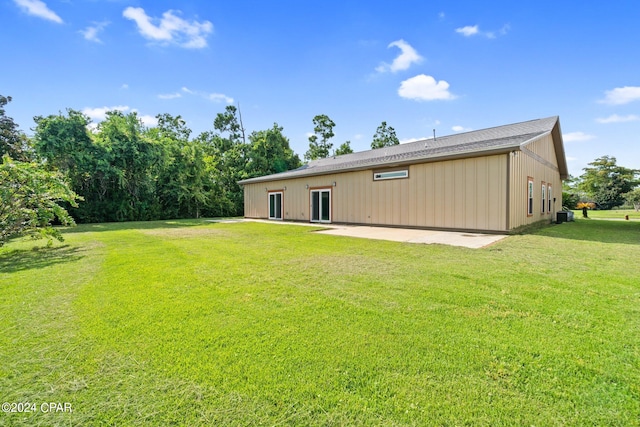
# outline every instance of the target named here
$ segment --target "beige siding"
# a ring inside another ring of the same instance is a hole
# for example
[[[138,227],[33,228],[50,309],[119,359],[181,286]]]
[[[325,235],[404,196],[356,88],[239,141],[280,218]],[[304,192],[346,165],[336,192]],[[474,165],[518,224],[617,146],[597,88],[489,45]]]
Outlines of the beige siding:
[[[468,230],[507,231],[507,155],[492,156],[408,165],[409,178],[380,181],[373,181],[373,170],[368,170],[245,185],[245,217],[268,218],[268,191],[283,190],[283,219],[288,220],[309,221],[310,209],[309,188],[330,187],[332,192],[332,222],[348,223],[461,229]]]
[[[510,156],[510,174],[511,178],[510,205],[510,219],[509,224],[511,229],[543,220],[551,221],[555,219],[555,212],[561,210],[562,196],[562,184],[555,153],[553,140],[551,135],[547,135],[525,146],[523,151],[518,151]],[[542,212],[542,182],[552,185],[552,198],[556,197],[556,201],[552,203],[551,212],[548,211],[548,201],[543,214]],[[533,215],[527,216],[528,199],[527,184],[528,177],[533,178],[534,185],[533,206]]]

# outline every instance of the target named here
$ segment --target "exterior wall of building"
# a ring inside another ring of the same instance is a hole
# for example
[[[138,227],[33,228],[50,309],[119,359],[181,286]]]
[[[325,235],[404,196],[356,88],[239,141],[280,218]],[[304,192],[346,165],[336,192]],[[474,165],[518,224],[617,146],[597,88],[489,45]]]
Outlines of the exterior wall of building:
[[[410,172],[408,178],[373,181],[374,169],[259,183],[246,184],[244,188],[245,200],[245,216],[252,218],[268,218],[268,195],[270,191],[283,190],[283,220],[310,221],[310,190],[328,187],[331,191],[331,222],[344,223],[421,227],[443,229],[476,230],[500,232],[507,232],[508,180],[507,167],[509,154],[499,155],[416,164],[388,170],[406,169]]]
[[[544,220],[552,221],[556,219],[556,211],[561,210],[562,198],[562,183],[556,157],[552,135],[549,134],[523,147],[522,151],[516,151],[510,155],[510,177],[509,227],[512,229]],[[531,216],[528,211],[528,180],[533,180],[533,207]],[[542,183],[545,183],[545,207],[543,212],[542,205]],[[551,205],[549,210],[549,189],[551,189]]]

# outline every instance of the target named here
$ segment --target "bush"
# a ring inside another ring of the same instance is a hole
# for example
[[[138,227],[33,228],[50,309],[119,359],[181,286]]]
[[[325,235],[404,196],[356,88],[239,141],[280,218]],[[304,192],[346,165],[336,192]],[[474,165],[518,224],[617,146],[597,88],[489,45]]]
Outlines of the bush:
[[[579,201],[579,196],[576,194],[566,192],[562,192],[562,204],[563,208],[565,207],[568,209],[575,209]]]
[[[596,208],[596,204],[592,202],[581,202],[577,204],[576,208],[578,209],[582,209],[586,208],[592,210]]]

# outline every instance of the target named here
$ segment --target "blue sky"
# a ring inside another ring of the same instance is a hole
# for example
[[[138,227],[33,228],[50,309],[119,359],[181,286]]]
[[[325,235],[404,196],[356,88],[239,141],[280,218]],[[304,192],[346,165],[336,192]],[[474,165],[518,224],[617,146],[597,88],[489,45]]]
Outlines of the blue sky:
[[[640,169],[640,3],[633,1],[591,2],[565,1],[326,1],[322,2],[276,1],[0,0],[0,32],[3,60],[0,69],[0,94],[14,97],[6,112],[29,134],[34,125],[33,116],[55,114],[70,108],[83,111],[98,123],[108,108],[135,111],[150,125],[157,113],[181,114],[195,134],[212,129],[214,116],[230,104],[240,105],[246,131],[267,129],[277,121],[301,158],[307,149],[314,115],[327,114],[335,123],[334,148],[348,139],[355,151],[367,150],[378,125],[385,120],[403,141],[442,135],[559,115],[571,174],[580,175],[587,163],[602,155],[616,156],[620,165]]]

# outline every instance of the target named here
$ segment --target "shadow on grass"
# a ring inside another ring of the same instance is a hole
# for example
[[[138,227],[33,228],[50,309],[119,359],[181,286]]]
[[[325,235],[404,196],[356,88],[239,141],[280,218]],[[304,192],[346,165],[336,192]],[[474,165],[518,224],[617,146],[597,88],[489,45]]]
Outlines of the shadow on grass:
[[[200,218],[198,219],[160,220],[154,221],[142,221],[120,222],[105,223],[83,224],[79,224],[75,227],[64,228],[62,231],[64,234],[68,234],[88,232],[98,232],[109,231],[130,230],[135,229],[137,230],[163,228],[181,228],[202,225],[209,223],[211,219]]]
[[[640,245],[640,223],[628,221],[618,221],[591,219],[578,219],[574,222],[556,224],[540,229],[531,232],[530,234],[566,239],[607,243],[619,244]]]
[[[16,249],[0,255],[0,273],[11,273],[26,270],[44,268],[56,264],[71,262],[76,261],[84,257],[81,253],[83,248],[71,247],[67,244],[59,247],[28,249]]]

